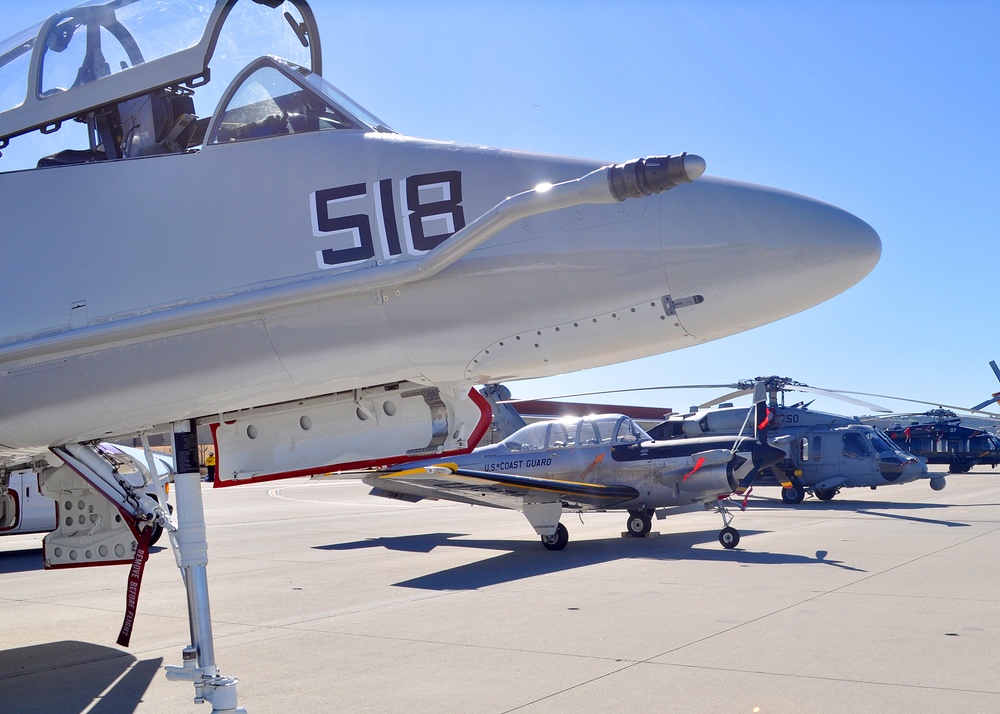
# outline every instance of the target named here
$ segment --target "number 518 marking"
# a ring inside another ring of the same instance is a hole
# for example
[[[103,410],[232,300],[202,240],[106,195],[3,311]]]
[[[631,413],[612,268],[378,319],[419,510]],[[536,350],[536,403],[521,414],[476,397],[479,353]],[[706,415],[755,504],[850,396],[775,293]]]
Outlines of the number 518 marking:
[[[380,240],[379,244],[383,257],[388,258],[406,253],[413,255],[429,251],[465,226],[460,170],[412,175],[399,183],[400,210],[397,215],[392,179],[383,179],[372,185],[371,193]],[[375,258],[376,250],[369,212],[358,212],[358,201],[369,200],[368,184],[359,183],[319,190],[311,195],[313,231],[315,236],[346,247],[330,247],[315,251],[319,269],[329,269]]]

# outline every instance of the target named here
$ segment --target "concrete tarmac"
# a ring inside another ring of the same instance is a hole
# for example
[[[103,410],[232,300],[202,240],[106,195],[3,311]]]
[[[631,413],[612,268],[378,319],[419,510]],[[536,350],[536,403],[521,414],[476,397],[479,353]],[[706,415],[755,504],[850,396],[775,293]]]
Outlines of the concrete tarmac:
[[[520,513],[444,503],[405,504],[375,498],[358,482],[300,480],[204,491],[210,550],[209,574],[217,660],[223,674],[240,678],[239,701],[251,712],[545,713],[550,712],[1000,712],[1000,473],[981,466],[969,474],[949,476],[947,489],[934,493],[925,481],[876,490],[847,489],[830,503],[811,499],[796,507],[781,504],[777,489],[760,489],[733,524],[743,534],[738,548],[728,552],[716,541],[722,520],[714,513],[689,513],[653,522],[659,537],[623,539],[624,513],[563,516],[571,537],[564,552],[548,552]],[[0,538],[0,606],[4,612],[0,657],[0,711],[14,713],[206,712],[210,706],[193,704],[193,686],[164,679],[163,664],[178,664],[189,639],[184,590],[165,537],[147,563],[131,647],[114,645],[123,615],[128,565],[43,572],[39,535]]]

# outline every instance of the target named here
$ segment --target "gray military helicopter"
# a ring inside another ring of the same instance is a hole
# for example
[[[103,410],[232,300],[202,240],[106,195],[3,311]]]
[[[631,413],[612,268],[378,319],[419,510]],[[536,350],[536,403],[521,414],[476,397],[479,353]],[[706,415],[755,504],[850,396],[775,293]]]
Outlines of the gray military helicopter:
[[[864,424],[856,418],[810,410],[804,401],[786,406],[785,395],[791,391],[809,392],[835,398],[878,411],[887,411],[882,407],[849,397],[840,392],[812,387],[784,377],[770,376],[724,385],[712,385],[736,390],[709,402],[691,413],[673,415],[648,431],[656,439],[689,438],[693,436],[740,433],[748,413],[747,407],[723,406],[711,409],[736,397],[753,392],[755,385],[763,383],[768,393],[767,412],[771,443],[786,450],[787,458],[758,474],[752,482],[757,486],[782,485],[782,499],[787,503],[800,503],[808,492],[822,500],[831,500],[842,488],[865,487],[875,489],[880,486],[905,483],[929,477],[932,490],[942,490],[947,483],[941,475],[928,476],[926,463],[902,449],[877,428]]]
[[[727,384],[679,385],[642,388],[642,391],[661,389],[735,389],[686,413],[670,415],[667,420],[645,430],[656,440],[686,439],[713,436],[753,435],[755,428],[762,428],[762,421],[769,429],[768,442],[786,451],[786,459],[744,479],[736,493],[741,493],[753,486],[781,486],[782,499],[789,504],[800,503],[809,492],[821,500],[830,500],[844,488],[863,487],[871,488],[929,478],[932,490],[941,490],[947,485],[943,475],[930,476],[925,462],[902,449],[877,428],[864,424],[857,418],[810,410],[808,403],[785,404],[785,394],[791,391],[806,392],[834,398],[875,411],[888,412],[886,408],[848,396],[845,392],[816,388],[785,377],[769,376]],[[749,417],[750,407],[733,407],[729,400],[760,390],[762,384],[767,393],[766,411],[751,423]],[[583,393],[552,398],[589,396]]]

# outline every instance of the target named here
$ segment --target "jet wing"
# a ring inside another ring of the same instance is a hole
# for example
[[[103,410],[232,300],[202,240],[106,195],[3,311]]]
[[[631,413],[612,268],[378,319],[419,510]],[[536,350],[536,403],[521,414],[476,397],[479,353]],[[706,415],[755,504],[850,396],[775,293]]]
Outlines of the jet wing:
[[[526,502],[542,502],[561,501],[566,508],[577,509],[607,508],[639,497],[637,489],[623,485],[609,485],[461,469],[455,464],[441,464],[395,472],[383,472],[368,475],[363,481],[378,491],[377,495],[391,496],[395,494],[447,500],[521,510]]]

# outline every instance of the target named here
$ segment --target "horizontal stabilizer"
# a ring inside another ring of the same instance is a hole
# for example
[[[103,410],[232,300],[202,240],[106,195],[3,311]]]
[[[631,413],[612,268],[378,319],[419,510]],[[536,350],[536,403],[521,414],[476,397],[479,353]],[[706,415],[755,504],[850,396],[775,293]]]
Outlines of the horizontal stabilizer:
[[[412,503],[416,503],[424,499],[422,498],[424,497],[413,494],[401,493],[401,492],[378,488],[372,488],[369,495]]]

